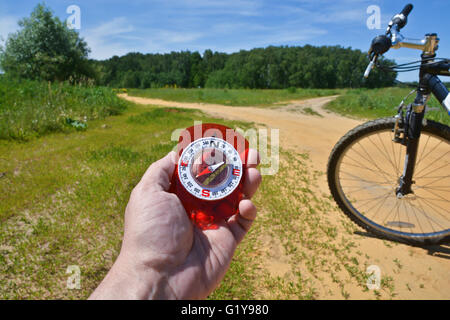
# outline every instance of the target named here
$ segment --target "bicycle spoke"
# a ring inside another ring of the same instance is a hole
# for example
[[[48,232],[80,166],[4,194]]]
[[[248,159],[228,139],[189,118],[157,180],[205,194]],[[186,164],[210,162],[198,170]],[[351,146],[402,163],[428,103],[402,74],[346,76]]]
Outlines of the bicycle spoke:
[[[428,179],[443,178],[450,178],[450,175],[446,175],[448,176],[426,176],[414,177],[417,179]]]
[[[399,175],[400,171],[398,164],[397,166],[397,161],[396,154],[394,148],[394,143],[390,143],[392,149],[392,153],[394,158],[394,161],[396,169],[396,175]],[[390,136],[391,140],[392,141],[394,137],[394,134],[391,132]]]
[[[426,154],[425,151],[431,136],[429,134],[428,137],[424,147],[421,153],[423,155],[417,160],[416,165],[417,169],[424,156]]]
[[[416,165],[417,165],[431,154],[443,141],[440,141],[432,150],[425,155],[421,159]]]
[[[383,221],[383,225],[386,225],[386,221],[387,219],[391,214],[391,213],[395,211],[396,212],[398,212],[398,208],[400,204],[400,203],[401,202],[397,201],[396,200],[395,205],[393,208],[385,218]],[[394,214],[394,219],[395,217],[395,212]]]
[[[366,182],[366,183],[379,184],[387,184],[392,185],[392,183],[388,181],[379,182],[375,181],[369,181],[357,176],[356,176],[353,174],[346,172],[342,172],[340,173],[346,174],[352,177],[353,177],[359,181]]]
[[[389,174],[385,171],[380,168],[379,167],[377,164],[373,162],[373,160],[368,160],[365,158],[361,156],[361,157],[367,161],[371,162],[380,172],[381,173],[385,174],[385,175],[389,176]],[[370,156],[364,148],[362,148],[362,147],[358,141],[358,144],[366,154],[369,158],[370,159],[372,158]],[[356,153],[356,150],[355,151]]]
[[[372,200],[367,202],[361,206],[361,203],[359,201],[355,203],[358,204],[360,208],[361,208],[368,205],[369,203],[373,203],[372,202],[381,198],[385,199],[386,197],[386,200],[389,196],[390,192],[388,192],[380,196],[373,198],[372,199]]]
[[[421,186],[422,187],[426,187],[435,183],[444,179],[445,178],[440,178],[438,179],[437,179],[433,181]]]
[[[357,203],[357,204],[361,204],[361,200],[362,201],[375,200],[382,198],[389,194],[390,192],[384,194],[383,195],[370,198],[364,199],[359,199]]]
[[[422,200],[418,200],[418,205],[419,205],[421,209],[421,213],[426,217],[427,217],[428,220],[434,232],[435,232],[435,230],[432,226],[431,222],[429,221],[432,221],[441,228],[444,229],[446,228],[444,227],[442,227],[439,223],[434,221],[434,219],[433,219],[427,214],[423,208],[422,204],[421,204],[422,202],[419,202]],[[422,203],[426,204],[425,203],[425,202]]]
[[[433,163],[423,169],[416,173],[419,174],[426,168],[429,168],[431,165],[440,160],[446,155],[449,153],[450,153],[450,151],[448,152],[441,157],[436,159],[436,160],[433,161]],[[434,171],[438,170],[448,165],[447,163],[444,163],[442,166],[437,169],[434,169],[430,171],[426,174],[423,175],[426,175],[433,172]]]
[[[390,192],[385,195],[381,204],[377,211],[376,211],[374,216],[371,218],[374,219],[376,217],[381,208],[389,197],[390,196]]]
[[[367,190],[373,188],[373,186],[360,187],[358,186],[348,186],[345,188],[358,188],[357,190],[353,190],[349,192],[344,192],[347,194],[349,194],[357,192],[363,190]]]
[[[387,157],[389,156],[389,153],[386,148],[379,135],[378,133],[377,136],[380,141],[381,145],[382,145],[384,150],[385,150],[386,157],[389,162],[392,166],[394,171],[394,175],[398,174],[397,173],[396,166],[395,168],[395,163],[393,163],[391,157]]]
[[[342,163],[345,164],[356,167],[366,170],[376,173],[378,173],[378,171],[365,167],[360,167],[362,166],[355,165],[348,163]]]
[[[420,188],[427,192],[433,194],[435,196],[436,196],[441,199],[445,201],[446,201],[448,200],[435,193],[429,190],[427,189],[429,188]]]
[[[363,159],[364,159],[364,161],[369,163],[373,165],[377,170],[374,170],[367,167],[366,168],[371,171],[376,173],[380,173],[381,168],[380,170],[376,165],[376,164],[371,161],[368,160],[364,157],[358,152],[355,150],[353,150],[355,153]],[[351,157],[347,155],[347,159],[348,158],[357,163],[361,163],[361,161],[359,161],[359,162],[355,160]]]
[[[419,220],[417,215],[416,212],[417,209],[413,205],[409,203],[409,205],[411,208],[413,212],[415,217],[416,217],[417,222],[422,233],[425,233],[420,222],[420,220]]]
[[[427,206],[433,209],[437,214],[442,216],[445,220],[450,221],[450,219],[444,215],[446,212],[448,216],[448,212],[446,210],[439,206],[435,204],[432,205],[429,201],[424,198],[418,198],[425,204],[427,204]],[[443,210],[444,214],[442,214],[437,210],[434,208],[438,208],[442,210]]]

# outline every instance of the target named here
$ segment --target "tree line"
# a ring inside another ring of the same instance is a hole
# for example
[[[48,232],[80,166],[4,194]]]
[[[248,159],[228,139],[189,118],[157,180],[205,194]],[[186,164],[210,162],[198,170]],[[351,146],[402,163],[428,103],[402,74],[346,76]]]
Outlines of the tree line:
[[[115,56],[110,59],[102,61],[95,61],[99,84],[115,87],[138,88],[180,87],[187,88],[197,87],[222,88],[242,88],[275,89],[294,87],[311,88],[336,88],[383,87],[393,85],[396,77],[396,73],[386,73],[375,70],[367,80],[363,79],[362,75],[368,63],[367,54],[358,50],[336,46],[326,46],[316,47],[308,45],[302,47],[298,46],[272,46],[247,50],[242,50],[236,53],[228,54],[206,50],[201,56],[199,52],[182,51],[163,54],[152,54],[130,53],[121,57]],[[386,66],[395,64],[392,60],[381,59],[380,63]]]
[[[130,53],[121,57],[115,56],[109,59],[100,61],[88,59],[89,49],[88,45],[74,30],[70,30],[45,4],[38,4],[30,16],[19,21],[20,30],[9,36],[4,47],[0,47],[0,68],[8,75],[13,77],[51,81],[57,81],[89,79],[97,84],[111,87],[142,88],[176,87],[189,88],[205,87],[214,88],[243,88],[276,89],[293,87],[310,88],[339,88],[380,87],[393,85],[396,77],[396,73],[386,73],[375,70],[368,80],[364,80],[362,75],[368,63],[367,54],[358,50],[336,46],[272,46],[241,51],[230,54],[207,50],[202,53],[186,51],[157,54]],[[382,59],[378,61],[384,65],[394,65],[393,60]]]

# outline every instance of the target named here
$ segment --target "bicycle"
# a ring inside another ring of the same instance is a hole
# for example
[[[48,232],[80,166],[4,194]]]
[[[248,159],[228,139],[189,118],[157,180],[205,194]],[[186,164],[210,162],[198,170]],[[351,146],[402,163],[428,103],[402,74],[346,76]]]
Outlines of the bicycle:
[[[396,116],[369,121],[351,130],[340,139],[334,147],[328,160],[327,171],[328,184],[332,195],[338,205],[348,217],[367,231],[377,236],[414,245],[438,244],[450,242],[450,127],[440,123],[424,118],[428,100],[432,92],[450,116],[450,93],[437,76],[450,76],[450,60],[435,58],[439,40],[435,33],[425,35],[425,39],[417,40],[407,39],[400,34],[400,30],[406,25],[408,16],[414,6],[408,4],[402,11],[391,19],[385,34],[374,38],[368,53],[370,62],[364,74],[367,79],[373,67],[381,67],[386,71],[402,71],[419,70],[419,84],[416,90],[416,96],[414,102],[405,106],[405,102],[409,95],[399,104]],[[392,48],[402,47],[422,50],[421,60],[414,62],[388,67],[383,67],[377,63],[378,58]]]

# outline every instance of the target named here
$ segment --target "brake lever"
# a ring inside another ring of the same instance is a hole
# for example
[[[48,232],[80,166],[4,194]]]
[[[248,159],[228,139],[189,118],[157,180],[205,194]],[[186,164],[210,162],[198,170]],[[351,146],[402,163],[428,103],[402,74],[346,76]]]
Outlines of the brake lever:
[[[366,69],[364,73],[364,78],[366,79],[368,78],[371,71],[374,67],[377,59],[378,57],[377,53],[376,55],[375,53],[372,59]]]

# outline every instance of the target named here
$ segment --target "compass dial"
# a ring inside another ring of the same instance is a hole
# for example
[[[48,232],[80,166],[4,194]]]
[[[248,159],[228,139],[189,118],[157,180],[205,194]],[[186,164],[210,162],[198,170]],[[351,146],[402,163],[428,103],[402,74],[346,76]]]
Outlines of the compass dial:
[[[234,147],[224,140],[216,137],[206,137],[197,140],[189,144],[184,150],[179,160],[178,169],[178,175],[181,183],[188,192],[198,198],[204,200],[217,200],[225,198],[233,192],[239,184],[242,177],[243,169],[242,162],[238,153]]]

